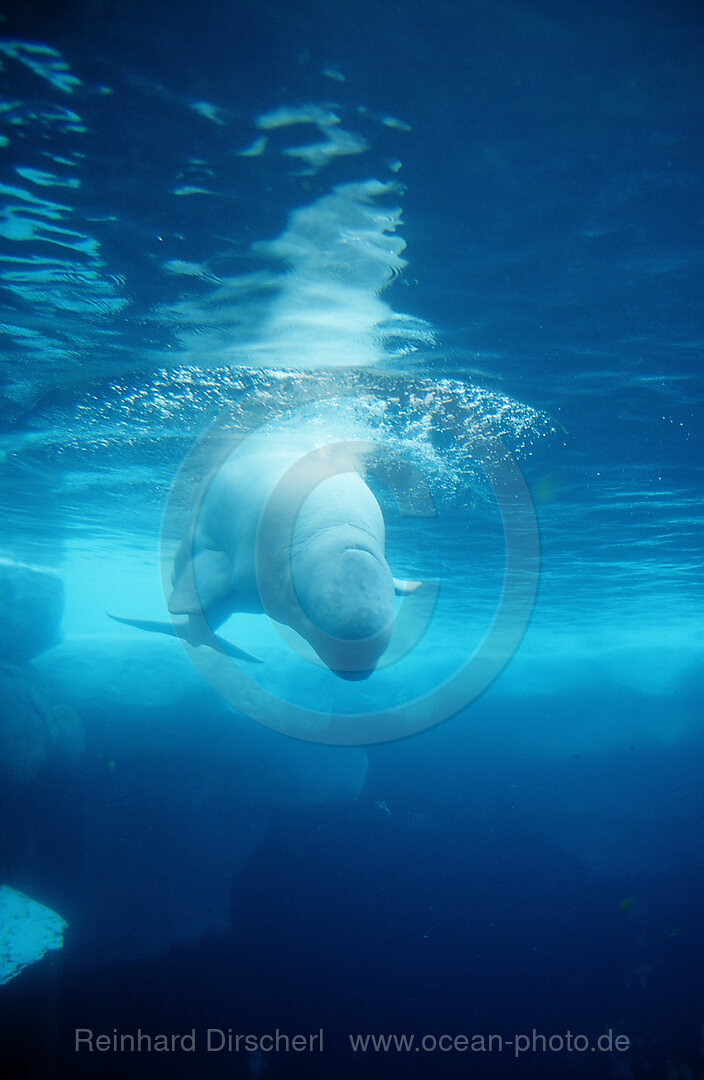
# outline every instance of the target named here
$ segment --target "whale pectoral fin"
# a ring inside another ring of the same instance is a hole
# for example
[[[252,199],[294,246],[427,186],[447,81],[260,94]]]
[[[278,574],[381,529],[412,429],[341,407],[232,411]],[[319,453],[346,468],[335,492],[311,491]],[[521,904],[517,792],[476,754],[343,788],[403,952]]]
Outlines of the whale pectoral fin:
[[[136,619],[118,616],[107,612],[108,617],[117,622],[140,629],[152,632],[156,632],[176,637],[184,636],[181,632],[182,628],[177,626],[170,622],[163,622],[150,620]]]
[[[399,580],[394,578],[393,581],[395,593],[398,596],[406,596],[411,594],[421,587],[422,582],[418,581]]]
[[[222,604],[232,592],[232,578],[233,570],[231,560],[224,552],[211,549],[203,549],[185,564],[175,582],[168,607],[171,614],[183,614],[196,615]]]
[[[233,658],[255,663],[262,664],[262,660],[256,656],[237,646],[218,635],[213,635],[215,640],[222,651],[227,655]]]
[[[216,634],[212,634],[212,640],[198,640],[198,633],[190,626],[190,620],[180,625],[169,622],[128,618],[107,613],[110,618],[117,622],[150,632],[155,632],[182,639],[197,647],[201,644],[216,648],[232,658],[260,664],[264,662],[261,659]]]

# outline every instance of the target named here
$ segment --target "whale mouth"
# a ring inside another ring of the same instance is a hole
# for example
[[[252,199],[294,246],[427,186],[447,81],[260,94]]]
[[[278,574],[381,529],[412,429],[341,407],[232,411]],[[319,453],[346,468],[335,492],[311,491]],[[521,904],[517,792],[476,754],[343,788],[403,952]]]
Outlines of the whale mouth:
[[[369,678],[374,672],[374,667],[366,670],[334,670],[333,673],[337,676],[348,681],[360,681]]]

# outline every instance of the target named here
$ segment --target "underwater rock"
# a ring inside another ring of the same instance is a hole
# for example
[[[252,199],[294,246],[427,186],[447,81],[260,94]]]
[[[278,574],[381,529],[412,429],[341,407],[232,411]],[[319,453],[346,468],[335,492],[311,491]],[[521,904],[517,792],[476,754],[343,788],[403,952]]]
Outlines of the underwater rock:
[[[368,761],[364,750],[307,744],[281,736],[224,710],[211,716],[190,708],[179,715],[172,709],[168,726],[161,723],[157,710],[143,710],[140,719],[125,712],[102,724],[96,717],[91,727],[91,760],[97,782],[92,783],[86,806],[82,869],[77,881],[79,895],[73,907],[75,928],[72,940],[72,962],[89,969],[108,963],[131,963],[165,952],[176,943],[196,942],[205,935],[231,932],[233,882],[267,834],[270,819],[291,807],[311,806],[359,798],[366,780]]]
[[[60,626],[64,609],[64,587],[62,579],[53,571],[31,566],[5,559],[0,559],[0,658],[15,662],[28,661],[49,649],[60,641]]]
[[[119,636],[71,636],[35,663],[56,697],[78,707],[87,727],[90,749],[85,771],[89,778],[84,807],[85,831],[81,838],[82,862],[76,876],[78,895],[73,906],[72,964],[92,968],[110,962],[136,962],[162,953],[175,944],[199,940],[204,934],[227,933],[231,925],[232,882],[266,835],[271,816],[294,806],[310,806],[359,798],[366,782],[368,759],[364,749],[320,746],[284,737],[237,713],[210,688],[176,639],[135,633]]]
[[[103,636],[70,635],[55,649],[38,660],[36,667],[54,689],[58,697],[78,708],[122,709],[126,706],[155,707],[174,705],[202,687],[203,680],[176,639],[163,639],[154,635],[147,636],[131,630],[130,636],[107,635]]]
[[[41,959],[47,951],[61,948],[63,944],[63,932],[68,925],[58,914],[7,885],[0,887],[0,986],[19,974],[23,968]]]
[[[31,669],[0,663],[0,699],[3,703],[0,721],[0,784],[16,787],[31,782],[39,776],[50,760],[70,762],[77,760],[84,748],[83,728],[79,716],[68,706],[56,704],[44,690]]]
[[[283,737],[236,712],[206,684],[177,640],[137,634],[133,637],[69,637],[57,648],[34,664],[58,700],[66,701],[79,710],[89,731],[91,750],[103,761],[154,761],[161,770],[167,764],[187,763],[190,769],[217,767],[259,806],[313,805],[331,800],[357,798],[365,784],[368,764],[366,752],[362,748],[327,747]]]

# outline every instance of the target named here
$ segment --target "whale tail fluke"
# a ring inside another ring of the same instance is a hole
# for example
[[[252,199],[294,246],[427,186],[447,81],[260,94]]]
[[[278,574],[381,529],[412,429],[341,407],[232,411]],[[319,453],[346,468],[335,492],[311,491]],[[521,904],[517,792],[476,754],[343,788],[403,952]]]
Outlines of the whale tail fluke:
[[[180,624],[175,624],[170,621],[159,621],[129,618],[115,615],[108,612],[107,616],[117,622],[150,632],[155,632],[182,639],[194,646],[208,645],[235,659],[261,664],[262,660],[254,655],[242,649],[218,635],[210,633],[207,638],[198,639],[194,632],[194,628],[190,619]]]

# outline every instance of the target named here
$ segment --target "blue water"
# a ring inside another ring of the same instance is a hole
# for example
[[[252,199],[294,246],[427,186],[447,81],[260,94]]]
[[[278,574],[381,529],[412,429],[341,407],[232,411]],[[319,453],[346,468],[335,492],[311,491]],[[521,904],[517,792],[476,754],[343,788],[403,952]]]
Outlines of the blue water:
[[[53,908],[69,923],[62,946],[0,989],[2,1066],[11,1077],[246,1076],[689,1078],[704,1076],[703,893],[702,373],[704,270],[704,16],[698,3],[411,0],[407,3],[206,0],[196,5],[79,0],[65,5],[9,4],[0,27],[1,261],[3,360],[0,375],[2,556],[57,570],[67,587],[62,643],[30,662],[50,694],[82,717],[85,751],[0,794],[0,880]],[[372,440],[398,471],[368,478],[387,519],[389,561],[396,576],[440,585],[429,626],[409,654],[362,683],[345,683],[301,657],[263,616],[234,615],[222,633],[264,658],[245,697],[223,699],[217,678],[170,639],[109,622],[106,613],[166,619],[163,574],[181,534],[216,422],[245,435],[265,424],[304,428],[324,440]],[[503,1049],[351,1051],[349,1034],[503,1037]],[[251,1034],[324,1032],[324,1051],[207,1050],[207,1028]],[[75,1050],[76,1032],[196,1034],[196,1051]],[[499,657],[478,685],[437,713],[428,703],[489,640]],[[378,739],[332,736],[316,709],[349,723],[371,710],[397,710]],[[491,635],[514,556],[517,594],[505,637]],[[257,724],[250,705],[264,690],[276,703]],[[566,1050],[566,1032],[590,1039],[590,1050]],[[515,1039],[553,1040],[515,1053]],[[291,705],[307,710],[305,725],[291,725]],[[605,1033],[626,1042],[591,1050]]]

